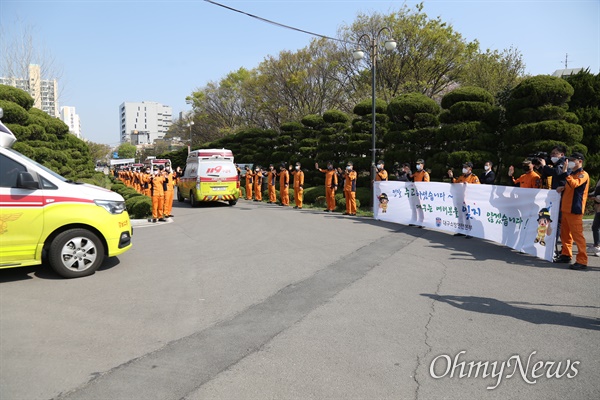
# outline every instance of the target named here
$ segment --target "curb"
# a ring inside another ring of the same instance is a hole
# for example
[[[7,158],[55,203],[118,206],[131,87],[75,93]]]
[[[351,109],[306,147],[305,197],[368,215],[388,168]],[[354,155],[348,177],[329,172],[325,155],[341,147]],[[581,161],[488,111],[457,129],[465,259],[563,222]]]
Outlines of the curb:
[[[131,225],[131,226],[136,228],[145,227],[153,227],[162,225],[174,222],[173,218],[166,218],[166,221],[162,222],[157,222],[155,223],[151,222],[151,219],[130,219]]]

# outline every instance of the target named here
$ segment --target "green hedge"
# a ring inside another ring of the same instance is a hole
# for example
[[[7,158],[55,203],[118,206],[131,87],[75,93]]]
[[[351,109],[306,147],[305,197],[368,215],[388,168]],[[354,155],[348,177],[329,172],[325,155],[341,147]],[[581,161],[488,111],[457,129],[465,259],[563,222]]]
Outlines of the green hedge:
[[[136,219],[143,219],[151,215],[152,209],[152,200],[147,196],[142,195],[131,197],[125,201],[126,208],[131,218]]]

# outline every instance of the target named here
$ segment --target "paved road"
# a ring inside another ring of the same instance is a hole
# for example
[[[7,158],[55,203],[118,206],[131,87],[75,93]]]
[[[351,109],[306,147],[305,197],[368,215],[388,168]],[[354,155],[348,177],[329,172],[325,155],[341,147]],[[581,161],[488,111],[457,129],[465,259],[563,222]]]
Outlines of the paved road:
[[[41,268],[0,270],[0,399],[434,399],[583,399],[600,398],[600,280],[600,258],[591,257],[588,272],[572,271],[488,242],[371,220],[241,201],[234,208],[223,205],[195,208],[176,204],[173,223],[136,226],[132,251],[110,260],[92,277],[66,281]],[[472,362],[482,362],[479,372]]]

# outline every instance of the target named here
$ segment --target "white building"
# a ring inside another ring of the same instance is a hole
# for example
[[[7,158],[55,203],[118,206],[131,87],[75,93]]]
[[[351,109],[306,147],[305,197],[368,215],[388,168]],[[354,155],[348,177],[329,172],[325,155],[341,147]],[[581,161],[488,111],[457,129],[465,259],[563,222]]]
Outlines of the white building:
[[[69,126],[69,131],[77,137],[81,139],[82,138],[81,133],[81,128],[80,117],[76,112],[75,107],[65,106],[60,108],[60,118],[63,122]]]
[[[120,105],[119,110],[120,122],[120,143],[126,143],[139,144],[152,143],[157,139],[162,138],[167,132],[172,123],[172,107],[155,102],[142,101],[144,102],[125,102]]]
[[[0,84],[11,86],[21,89],[29,93],[34,98],[34,107],[39,109],[56,118],[59,118],[58,93],[58,85],[56,79],[49,80],[47,79],[42,79],[40,66],[35,64],[30,64],[28,70],[28,77],[0,77]]]

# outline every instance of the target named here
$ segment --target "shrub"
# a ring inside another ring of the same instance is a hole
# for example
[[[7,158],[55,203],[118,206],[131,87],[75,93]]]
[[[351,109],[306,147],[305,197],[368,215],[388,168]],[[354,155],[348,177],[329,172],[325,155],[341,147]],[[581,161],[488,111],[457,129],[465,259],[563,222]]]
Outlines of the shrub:
[[[313,204],[316,207],[326,207],[327,204],[325,196],[320,196],[316,198]]]
[[[143,219],[150,215],[152,211],[152,203],[151,199],[147,196],[139,195],[141,196],[134,196],[126,200],[125,204],[128,212],[131,218],[136,219]]]
[[[304,191],[304,203],[310,204],[315,203],[316,199],[320,197],[324,197],[325,195],[325,186],[313,186],[315,187],[306,188]]]

